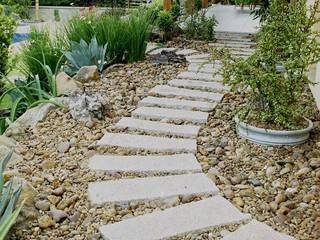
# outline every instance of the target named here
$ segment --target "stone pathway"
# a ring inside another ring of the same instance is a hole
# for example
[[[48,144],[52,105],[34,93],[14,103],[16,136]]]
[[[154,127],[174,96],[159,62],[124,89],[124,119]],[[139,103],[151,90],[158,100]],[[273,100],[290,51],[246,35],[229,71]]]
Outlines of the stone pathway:
[[[119,172],[128,173],[144,173],[146,177],[123,179],[90,183],[88,187],[88,197],[92,205],[100,206],[104,204],[129,204],[139,201],[147,202],[155,200],[169,202],[171,198],[197,196],[203,199],[131,218],[112,224],[101,226],[100,231],[104,239],[113,240],[152,240],[169,239],[191,233],[197,234],[209,230],[219,231],[221,227],[236,224],[243,224],[235,232],[223,235],[220,239],[231,240],[235,239],[244,240],[292,240],[293,238],[279,233],[264,224],[251,219],[249,215],[242,213],[227,200],[220,196],[217,187],[203,172],[195,156],[197,149],[197,142],[196,138],[200,130],[200,125],[206,123],[210,112],[214,110],[215,106],[229,89],[221,83],[222,79],[220,75],[213,75],[221,66],[218,62],[212,63],[208,62],[210,55],[199,53],[191,49],[168,49],[186,55],[189,64],[188,71],[180,74],[165,85],[159,85],[150,90],[149,96],[139,102],[137,109],[132,112],[132,116],[123,118],[116,124],[116,129],[122,132],[108,132],[96,144],[100,146],[125,148],[131,150],[141,150],[152,152],[147,155],[132,155],[128,156],[108,155],[95,155],[89,161],[89,166],[92,170],[111,174]],[[246,34],[218,34],[218,42],[211,45],[218,47],[224,46],[230,48],[234,54],[240,57],[248,57],[252,52],[254,45]],[[160,53],[163,49],[151,50],[150,54]]]

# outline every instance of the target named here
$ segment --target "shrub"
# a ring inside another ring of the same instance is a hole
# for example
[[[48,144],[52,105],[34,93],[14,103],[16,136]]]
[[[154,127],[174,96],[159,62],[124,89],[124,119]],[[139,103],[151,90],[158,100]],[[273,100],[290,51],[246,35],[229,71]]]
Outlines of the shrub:
[[[214,28],[217,24],[217,22],[214,17],[206,17],[205,15],[205,11],[201,11],[201,12],[195,14],[190,17],[190,19],[187,19],[186,23],[186,27],[184,31],[184,33],[187,39],[203,40],[207,41],[211,41],[215,39],[215,35]]]
[[[21,57],[22,65],[22,69],[25,74],[33,80],[38,74],[41,85],[41,88],[45,91],[53,93],[53,89],[50,86],[50,82],[47,75],[46,70],[43,65],[47,66],[54,71],[60,68],[64,59],[63,55],[63,51],[67,45],[61,35],[54,39],[50,38],[48,30],[41,31],[34,29],[31,30],[28,45],[23,49]]]
[[[192,15],[199,11],[202,7],[202,5],[201,0],[186,0],[184,6],[185,6],[185,10],[188,15]]]
[[[22,189],[21,185],[17,187],[14,186],[12,177],[6,184],[5,182],[3,173],[6,166],[8,162],[11,158],[13,153],[11,151],[5,158],[1,160],[0,165],[0,197],[1,195],[0,202],[0,239],[2,240],[6,239],[8,233],[10,229],[14,223],[20,212],[23,205],[23,202],[18,208],[14,209],[20,195]]]
[[[248,103],[243,107],[239,113],[240,119],[253,125],[261,125],[278,129],[296,129],[304,127],[305,103],[303,96],[309,82],[307,75],[309,66],[320,61],[320,47],[317,41],[317,33],[313,31],[313,24],[319,21],[316,14],[320,6],[320,1],[316,0],[314,6],[308,14],[305,0],[287,2],[287,0],[272,0],[270,5],[269,14],[265,22],[263,22],[260,33],[257,36],[257,49],[255,53],[246,60],[232,58],[230,54],[224,51],[216,52],[214,56],[220,55],[224,55],[223,62],[224,66],[223,71],[223,75],[227,82],[235,87],[239,87],[246,95],[248,99]]]
[[[105,65],[105,61],[107,48],[108,43],[103,46],[99,46],[96,38],[94,37],[89,44],[82,40],[78,43],[79,42],[71,42],[71,51],[65,53],[66,58],[68,63],[65,67],[65,71],[70,75],[74,75],[81,67],[86,66],[96,65],[101,73]]]
[[[171,7],[170,11],[175,22],[176,20],[177,22],[177,20],[181,14],[180,11],[180,4],[176,1],[174,1]]]
[[[164,40],[168,40],[169,39],[173,36],[174,32],[177,27],[171,12],[167,11],[161,11],[158,13],[157,20],[157,25],[164,36]]]
[[[29,8],[31,6],[32,2],[32,0],[2,0],[0,3],[7,5],[7,9],[9,12],[9,14],[14,13],[18,14],[22,19],[29,19],[30,15]]]

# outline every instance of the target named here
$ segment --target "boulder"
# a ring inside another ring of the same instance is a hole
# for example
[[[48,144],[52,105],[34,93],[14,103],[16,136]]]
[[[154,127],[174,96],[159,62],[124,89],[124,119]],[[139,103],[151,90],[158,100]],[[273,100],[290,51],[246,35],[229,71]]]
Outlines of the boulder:
[[[12,149],[4,145],[0,145],[0,160],[4,159],[4,157],[8,155],[8,153],[12,151]],[[13,164],[12,163],[16,162],[21,161],[23,160],[22,156],[21,156],[14,152],[9,162],[9,163]]]
[[[81,83],[77,82],[64,72],[60,72],[56,77],[56,82],[57,94],[58,96],[63,95],[68,95],[75,91],[83,90],[82,89]]]
[[[73,78],[75,81],[83,83],[87,83],[93,80],[94,81],[99,80],[100,78],[100,74],[98,69],[97,66],[93,65],[95,66],[85,66],[81,68],[80,69],[78,72]]]

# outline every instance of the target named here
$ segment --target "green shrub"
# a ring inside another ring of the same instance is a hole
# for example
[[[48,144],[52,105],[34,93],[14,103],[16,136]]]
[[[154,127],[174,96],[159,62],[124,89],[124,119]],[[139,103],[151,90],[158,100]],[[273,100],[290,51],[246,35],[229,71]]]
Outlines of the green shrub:
[[[22,19],[28,19],[30,18],[30,14],[29,7],[31,6],[32,2],[32,0],[1,0],[0,3],[6,5],[7,5],[7,9],[9,12],[9,14],[14,13],[18,14]]]
[[[204,11],[195,14],[189,17],[191,18],[186,20],[186,27],[184,31],[184,33],[187,39],[193,39],[198,40],[211,41],[215,39],[215,34],[214,29],[217,24],[217,22],[214,17],[206,17]]]
[[[185,0],[184,7],[185,5],[185,10],[188,15],[192,15],[198,12],[202,7],[202,5],[201,0]]]
[[[166,11],[161,11],[158,13],[157,20],[157,25],[159,28],[159,29],[163,35],[164,40],[167,40],[172,38],[176,28],[177,30],[177,26],[171,13],[172,12]]]
[[[58,9],[55,9],[54,12],[54,17],[55,21],[60,22],[61,18],[60,17],[60,13]]]
[[[298,129],[304,126],[305,121],[303,117],[306,116],[306,106],[311,104],[305,101],[303,95],[310,82],[307,76],[309,66],[320,61],[320,47],[317,39],[318,33],[313,31],[313,25],[320,21],[316,14],[320,6],[320,1],[316,0],[314,7],[310,12],[307,11],[306,0],[302,0],[289,2],[286,0],[272,0],[266,21],[262,23],[261,30],[257,36],[257,48],[254,54],[246,60],[233,58],[230,53],[218,51],[215,55],[216,59],[218,55],[223,56],[223,76],[228,83],[241,90],[245,93],[248,99],[248,103],[242,108],[239,114],[240,119],[253,125],[260,125],[277,129]]]
[[[24,73],[32,79],[38,75],[41,83],[41,88],[45,91],[50,92],[54,91],[50,87],[50,83],[45,70],[42,65],[48,66],[51,70],[59,69],[64,61],[63,50],[68,47],[64,40],[61,36],[57,36],[57,38],[53,39],[50,38],[48,30],[39,31],[33,28],[30,33],[30,37],[27,46],[23,49],[21,57],[22,65],[22,69]]]
[[[176,20],[177,22],[177,20],[181,14],[180,11],[180,4],[176,1],[174,1],[171,7],[170,11],[175,22]]]
[[[71,42],[71,51],[65,53],[66,58],[68,63],[65,67],[65,72],[72,76],[78,71],[81,67],[86,66],[96,65],[101,73],[105,65],[105,61],[108,43],[103,46],[99,46],[96,38],[94,37],[89,44],[82,40],[81,39],[80,43],[76,42]]]
[[[21,210],[23,202],[19,207],[15,209],[17,201],[20,196],[21,190],[22,189],[21,185],[17,187],[13,185],[13,181],[12,177],[6,184],[5,182],[3,173],[6,166],[8,162],[11,158],[13,153],[11,151],[5,158],[1,160],[0,165],[0,197],[1,195],[0,202],[0,240],[3,240],[7,238],[8,233],[10,229],[13,225]]]
[[[7,65],[9,56],[9,52],[8,49],[11,43],[11,40],[13,36],[15,29],[15,24],[14,20],[10,17],[0,15],[0,75],[6,73],[7,69]]]

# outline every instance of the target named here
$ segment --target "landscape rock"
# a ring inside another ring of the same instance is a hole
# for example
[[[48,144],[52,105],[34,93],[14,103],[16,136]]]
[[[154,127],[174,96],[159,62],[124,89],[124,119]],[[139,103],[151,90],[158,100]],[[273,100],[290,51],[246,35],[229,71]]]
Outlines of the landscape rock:
[[[56,223],[57,223],[68,217],[68,214],[65,212],[61,210],[55,209],[49,211],[49,216],[51,216]]]
[[[38,223],[40,228],[44,229],[55,226],[55,222],[54,221],[50,216],[46,215],[43,216],[38,219]]]
[[[50,207],[50,203],[49,202],[45,200],[40,200],[42,201],[38,201],[35,203],[35,207],[40,210],[44,211],[48,211]]]
[[[4,158],[13,150],[8,147],[3,145],[0,145],[0,160],[4,159]],[[23,160],[23,157],[14,152],[13,153],[13,154],[9,162],[10,164],[14,164],[16,162]]]
[[[319,168],[320,166],[320,158],[311,158],[309,163],[310,167],[315,168]]]
[[[100,74],[98,70],[97,66],[93,65],[94,66],[87,66],[81,67],[77,74],[73,77],[73,81],[74,80],[81,83],[87,83],[91,81],[95,81],[100,79]]]
[[[70,144],[67,140],[66,142],[61,142],[57,147],[58,152],[61,153],[65,153],[69,150],[70,146]]]
[[[64,72],[60,72],[56,77],[56,82],[57,94],[58,96],[63,95],[68,95],[73,92],[76,91],[81,91],[82,89],[81,83],[76,81],[69,76],[69,75]]]

